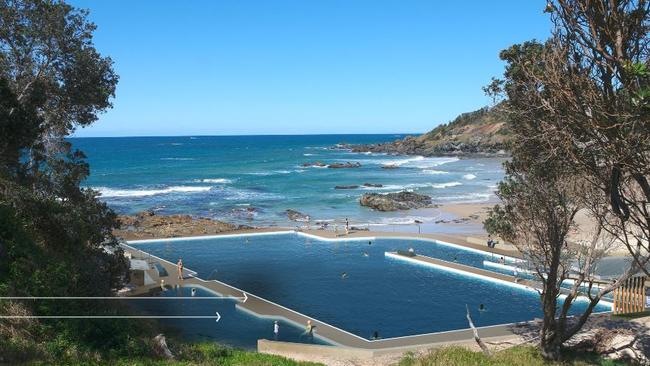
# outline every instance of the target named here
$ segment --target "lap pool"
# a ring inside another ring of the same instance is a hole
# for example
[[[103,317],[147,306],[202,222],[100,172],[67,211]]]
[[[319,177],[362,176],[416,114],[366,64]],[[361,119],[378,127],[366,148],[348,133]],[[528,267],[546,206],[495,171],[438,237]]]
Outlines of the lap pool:
[[[470,306],[476,326],[484,326],[525,321],[542,316],[538,296],[536,292],[444,270],[411,263],[387,257],[384,253],[413,247],[418,254],[482,268],[483,261],[493,259],[492,255],[423,240],[378,238],[370,240],[323,240],[294,233],[214,238],[161,240],[130,243],[134,247],[174,263],[181,257],[186,267],[197,272],[197,277],[209,280],[218,280],[369,340],[375,331],[383,338],[396,337],[468,328],[464,305]],[[269,319],[262,328],[251,328],[246,334],[252,338],[269,338]],[[586,303],[578,301],[573,307],[576,312],[585,308]],[[608,305],[597,305],[595,312],[609,311]],[[201,300],[192,306],[198,311],[207,304]],[[240,316],[234,311],[225,314],[223,318]],[[207,336],[222,337],[209,334],[211,328],[202,330]],[[478,312],[479,304],[484,304],[486,311]],[[294,333],[290,340],[300,341]]]

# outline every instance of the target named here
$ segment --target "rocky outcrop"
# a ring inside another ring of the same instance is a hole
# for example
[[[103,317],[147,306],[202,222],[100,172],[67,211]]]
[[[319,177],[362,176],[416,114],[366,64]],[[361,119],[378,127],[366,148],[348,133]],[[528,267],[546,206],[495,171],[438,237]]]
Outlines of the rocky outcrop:
[[[361,167],[361,163],[357,162],[348,162],[344,163],[334,163],[327,166],[329,168],[333,169],[352,168],[357,168]]]
[[[497,156],[506,154],[508,142],[511,137],[507,129],[505,121],[505,115],[500,106],[496,106],[492,108],[485,108],[472,112],[462,114],[449,123],[440,125],[426,134],[416,137],[410,136],[403,139],[385,143],[362,145],[339,144],[335,147],[341,149],[349,149],[355,152],[375,152],[405,155],[440,156]],[[398,167],[389,165],[382,168],[391,169]]]
[[[322,162],[318,161],[316,162],[310,162],[304,163],[303,162],[302,167],[316,167],[336,169],[349,168],[357,168],[361,167],[361,163],[357,162],[334,163],[330,164],[326,164]]]
[[[375,188],[379,188],[383,187],[383,184],[366,183],[363,184],[364,187]]]
[[[289,220],[293,221],[302,222],[306,222],[310,221],[310,216],[295,210],[291,209],[286,209],[285,213],[289,219]]]
[[[339,185],[335,186],[335,189],[340,190],[351,189],[355,189],[359,187],[358,185]]]
[[[403,192],[383,194],[373,193],[364,194],[359,201],[361,205],[380,211],[390,211],[405,210],[432,206],[432,200],[430,196],[404,191]]]
[[[197,218],[187,215],[158,215],[151,211],[146,211],[130,216],[118,216],[119,225],[118,229],[114,230],[114,234],[127,240],[191,236],[215,234],[242,229],[249,229],[250,227],[242,225],[236,225],[207,218]]]

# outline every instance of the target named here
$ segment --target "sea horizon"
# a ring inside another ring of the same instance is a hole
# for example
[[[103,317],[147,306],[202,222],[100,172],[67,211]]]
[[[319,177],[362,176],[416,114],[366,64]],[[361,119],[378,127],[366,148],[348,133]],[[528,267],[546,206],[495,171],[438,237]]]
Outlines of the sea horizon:
[[[191,134],[169,135],[135,135],[113,136],[74,136],[66,137],[67,140],[72,139],[106,138],[140,138],[185,137],[249,137],[296,136],[419,136],[427,133],[426,131],[424,132],[402,133],[305,133],[289,134],[285,133],[271,134],[266,133],[258,134]]]

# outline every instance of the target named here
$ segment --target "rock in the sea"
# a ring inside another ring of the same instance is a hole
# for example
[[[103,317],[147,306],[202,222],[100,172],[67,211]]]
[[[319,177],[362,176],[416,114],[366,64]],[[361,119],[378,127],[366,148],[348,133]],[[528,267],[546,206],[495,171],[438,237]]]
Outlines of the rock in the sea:
[[[328,165],[328,168],[334,169],[347,168],[357,168],[361,167],[361,163],[357,162],[348,162],[344,163],[335,163]]]
[[[368,183],[364,183],[363,186],[365,187],[380,188],[384,186],[381,184]]]
[[[391,164],[387,165],[382,165],[382,169],[398,169],[399,167],[399,166]]]
[[[315,162],[311,162],[303,163],[302,166],[305,167],[321,167],[321,168],[325,167],[334,169],[349,168],[356,168],[361,167],[361,163],[357,162],[334,163],[329,164],[329,165],[319,161]]]
[[[342,189],[355,189],[359,187],[358,185],[339,185],[335,186],[335,189],[341,190]]]
[[[310,216],[295,210],[291,209],[287,209],[285,212],[288,218],[293,221],[302,222],[306,222],[310,221]]]
[[[361,205],[380,211],[390,211],[405,210],[432,206],[432,200],[430,196],[404,191],[403,192],[383,194],[373,193],[364,194],[359,201]]]

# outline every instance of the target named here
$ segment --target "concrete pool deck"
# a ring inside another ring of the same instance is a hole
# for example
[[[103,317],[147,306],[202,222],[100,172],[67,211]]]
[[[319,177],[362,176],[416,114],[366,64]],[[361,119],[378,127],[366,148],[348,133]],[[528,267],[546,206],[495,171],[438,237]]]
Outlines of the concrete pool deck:
[[[245,302],[240,300],[236,305],[238,309],[251,313],[256,316],[270,318],[282,318],[302,328],[310,321],[316,326],[315,335],[337,346],[372,356],[385,353],[420,349],[470,341],[474,338],[471,329],[464,329],[375,340],[369,340],[300,313],[217,280],[205,280],[195,277],[196,272],[186,268],[185,273],[190,275],[181,280],[176,277],[177,269],[175,264],[128,245],[124,245],[124,249],[134,257],[147,259],[151,262],[158,262],[170,275],[164,278],[165,286],[199,286],[223,296],[243,299],[247,297]],[[515,251],[478,245],[454,236],[426,234],[390,233],[360,231],[338,236],[333,232],[320,230],[291,231],[274,229],[266,230],[255,229],[244,232],[237,232],[234,236],[290,233],[296,232],[307,237],[312,236],[322,240],[373,240],[377,238],[389,238],[431,240],[476,251],[515,258],[521,258]],[[418,256],[418,260],[423,260],[448,269],[465,272],[474,270],[481,271],[481,275],[489,276],[502,281],[514,282],[514,277],[427,257]],[[500,339],[516,337],[515,328],[527,324],[525,322],[482,327],[478,329],[482,337],[490,339]],[[303,346],[300,344],[287,344],[283,342],[262,342],[264,349],[271,352],[273,348],[284,349]],[[167,238],[155,239],[152,241],[170,241],[203,239],[233,236],[232,233],[220,235],[186,238]],[[158,284],[140,287],[131,294],[136,296],[145,294],[161,285]],[[519,281],[518,286],[529,286],[528,281]],[[132,245],[141,242],[151,242],[152,240],[131,241]]]

